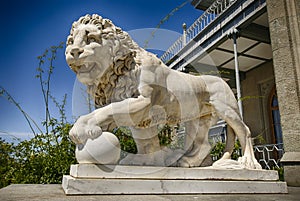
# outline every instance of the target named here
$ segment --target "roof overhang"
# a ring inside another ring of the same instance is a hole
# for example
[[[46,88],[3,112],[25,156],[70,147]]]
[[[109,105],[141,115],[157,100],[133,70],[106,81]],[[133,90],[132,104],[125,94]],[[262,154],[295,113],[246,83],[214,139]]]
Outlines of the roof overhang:
[[[257,17],[253,19],[248,23],[241,27],[237,41],[237,47],[238,63],[240,74],[240,78],[242,81],[245,77],[245,73],[268,62],[272,61],[272,52],[271,45],[267,12],[265,12]],[[211,48],[204,54],[199,55],[199,57],[194,58],[184,69],[185,72],[205,74],[216,74],[224,78],[232,88],[235,88],[235,60],[234,55],[233,40],[229,38],[224,38]]]
[[[193,0],[191,3],[196,9],[205,10],[210,7],[215,0]]]

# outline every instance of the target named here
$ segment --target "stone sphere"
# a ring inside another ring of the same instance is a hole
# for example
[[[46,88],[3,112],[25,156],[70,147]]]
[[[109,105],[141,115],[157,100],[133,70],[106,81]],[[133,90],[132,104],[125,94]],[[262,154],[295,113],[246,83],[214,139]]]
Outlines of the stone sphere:
[[[80,163],[107,164],[117,164],[120,158],[120,144],[118,139],[114,134],[107,132],[103,132],[98,138],[94,139],[88,139],[85,144],[80,144],[76,145],[76,149],[75,154],[78,163]]]

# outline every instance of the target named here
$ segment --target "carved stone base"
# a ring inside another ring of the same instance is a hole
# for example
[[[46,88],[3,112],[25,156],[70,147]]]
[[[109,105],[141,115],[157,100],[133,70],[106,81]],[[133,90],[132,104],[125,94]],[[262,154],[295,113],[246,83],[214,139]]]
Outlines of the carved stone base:
[[[70,175],[63,176],[63,189],[67,195],[90,194],[191,194],[214,193],[287,193],[287,186],[285,182],[278,181],[278,175],[276,171],[258,170],[234,169],[214,169],[210,167],[206,168],[187,168],[165,167],[125,166],[115,166],[86,164],[71,165]]]

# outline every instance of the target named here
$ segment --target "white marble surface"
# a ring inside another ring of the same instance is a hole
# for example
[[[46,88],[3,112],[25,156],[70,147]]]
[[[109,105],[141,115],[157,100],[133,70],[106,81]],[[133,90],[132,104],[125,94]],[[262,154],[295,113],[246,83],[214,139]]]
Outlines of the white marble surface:
[[[98,108],[89,114],[81,116],[75,123],[70,132],[71,139],[77,144],[85,144],[90,139],[95,140],[105,131],[111,132],[116,126],[127,126],[131,128],[133,137],[137,146],[138,155],[124,159],[119,163],[130,165],[145,165],[168,166],[167,162],[174,156],[161,157],[156,153],[162,150],[159,143],[157,128],[159,124],[175,125],[179,123],[185,123],[186,131],[185,143],[183,155],[174,163],[179,167],[199,167],[209,154],[211,149],[208,139],[209,128],[221,118],[226,121],[228,128],[227,139],[226,154],[231,155],[236,136],[239,140],[244,154],[239,161],[241,167],[252,169],[261,169],[260,165],[256,160],[252,149],[251,134],[249,129],[242,120],[234,94],[226,82],[219,77],[206,75],[196,76],[170,69],[155,55],[138,46],[132,39],[129,34],[113,24],[111,20],[105,19],[96,14],[82,16],[78,21],[74,22],[67,40],[67,44],[65,54],[67,63],[76,74],[80,82],[86,85]],[[80,157],[83,162],[91,158]],[[149,155],[144,157],[137,157],[142,154]],[[95,148],[94,152],[101,151]]]
[[[209,180],[163,180],[119,179],[77,179],[70,176],[64,176],[63,181],[63,189],[67,195],[86,194],[199,194],[203,193],[210,194],[228,194],[245,193],[249,194],[260,193],[287,193],[287,187],[285,182],[276,182],[272,181],[268,182],[262,181],[231,181]]]
[[[83,144],[77,144],[76,147],[75,155],[78,162],[79,163],[83,163],[110,164],[117,164],[119,160],[120,156],[120,146],[118,138],[113,134],[108,132],[103,132],[100,136],[94,139],[89,139]]]
[[[277,171],[271,170],[258,170],[236,169],[216,169],[211,167],[205,168],[201,167],[195,168],[169,167],[134,166],[106,165],[84,164],[79,164],[75,165],[72,165],[70,171],[70,176],[77,178],[89,178],[124,179],[162,179],[195,180],[193,179],[202,180],[225,180],[256,181],[276,181],[279,179]]]
[[[183,194],[206,193],[259,193],[287,193],[287,186],[285,182],[278,181],[278,175],[277,171],[261,170],[233,169],[215,169],[211,167],[207,168],[193,168],[171,167],[130,166],[110,165],[78,164],[71,166],[70,175],[64,176],[62,185],[65,193],[70,195],[75,194]]]

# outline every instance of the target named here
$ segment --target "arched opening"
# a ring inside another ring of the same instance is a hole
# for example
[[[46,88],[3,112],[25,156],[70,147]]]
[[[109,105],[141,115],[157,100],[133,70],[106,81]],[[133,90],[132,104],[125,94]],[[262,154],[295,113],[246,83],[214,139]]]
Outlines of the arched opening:
[[[280,120],[280,113],[279,108],[277,95],[275,86],[274,86],[270,94],[269,103],[270,112],[271,130],[272,142],[275,144],[279,144],[283,143],[282,134],[282,132]]]

